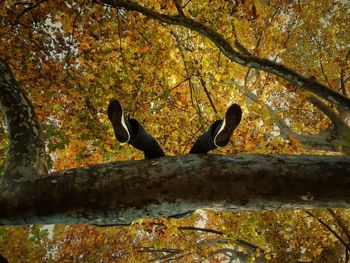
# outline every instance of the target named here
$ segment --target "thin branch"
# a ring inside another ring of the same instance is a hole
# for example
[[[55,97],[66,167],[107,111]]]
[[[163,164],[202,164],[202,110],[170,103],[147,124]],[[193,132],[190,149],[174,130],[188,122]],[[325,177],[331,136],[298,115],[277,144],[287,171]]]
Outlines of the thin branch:
[[[202,127],[199,128],[191,135],[189,139],[186,143],[182,152],[182,154],[185,154],[190,143],[194,140],[195,136],[198,137],[197,133],[198,134],[201,130],[202,132]]]
[[[345,82],[346,82],[344,78],[345,78],[344,74],[344,70],[342,68],[340,75],[340,89],[342,92],[344,96],[348,97],[348,94],[345,86]]]
[[[325,104],[320,100],[316,97],[311,95],[310,97],[309,95],[308,101],[310,102],[322,111],[334,124],[337,128],[342,129],[348,129],[348,125],[340,118],[339,117],[330,107]]]
[[[121,26],[121,22],[119,16],[119,10],[117,10],[118,12],[117,11],[118,28],[119,44],[119,52],[122,59],[123,65],[123,69],[127,76],[128,74],[129,76],[126,64],[126,59],[125,59],[122,47],[122,43]]]
[[[186,2],[183,6],[184,9],[192,0],[188,0],[187,3]]]
[[[275,17],[281,12],[283,8],[282,7],[278,7],[272,15],[266,24],[265,28],[262,30],[260,35],[259,35],[257,43],[254,49],[254,50],[258,50],[257,49],[260,45],[262,41],[263,37],[265,33],[269,28],[272,24],[272,21],[273,23]]]
[[[350,74],[346,79],[345,76],[345,67],[349,58],[350,58],[350,49],[349,49],[345,57],[345,59],[341,68],[340,77],[340,89],[341,89],[344,96],[348,97],[348,93],[345,85],[348,80],[349,80],[350,76]]]
[[[69,37],[67,42],[68,44],[67,51],[65,59],[65,63],[63,66],[63,68],[66,64],[66,67],[67,75],[70,75],[69,70],[70,66],[70,62],[69,62],[72,50],[71,46],[74,42],[74,38],[76,27],[77,22],[83,11],[83,7],[86,0],[83,0],[80,5],[77,15],[74,18],[72,25],[72,31]]]
[[[346,236],[348,240],[348,244],[346,248],[346,258],[345,262],[348,262],[349,260],[350,252],[349,254],[350,242],[350,233],[348,229],[345,225],[341,217],[338,215],[336,213],[333,209],[330,208],[326,210],[332,215],[332,216],[335,220],[340,228],[341,228],[343,232]]]
[[[13,23],[16,24],[17,24],[22,16],[38,7],[38,6],[47,1],[48,0],[41,0],[34,4],[35,3],[26,3],[30,6],[26,8],[18,15]]]
[[[336,221],[339,226],[342,230],[343,232],[346,236],[348,240],[349,243],[350,241],[350,233],[348,229],[345,225],[341,217],[338,215],[336,213],[333,209],[330,208],[326,210],[332,215],[332,216]]]
[[[181,16],[185,16],[185,15],[182,8],[181,4],[179,0],[173,0],[173,1],[175,4],[177,10]]]
[[[196,227],[185,226],[181,227],[178,227],[178,230],[195,231],[210,233],[221,235],[223,235],[223,233],[224,232],[215,230],[211,229],[203,228]]]
[[[329,80],[326,74],[323,66],[322,60],[320,57],[320,61],[318,62],[320,62],[320,66],[323,77],[324,75],[325,80],[329,86]]]
[[[329,231],[334,235],[336,239],[342,243],[345,247],[347,252],[350,252],[349,247],[348,249],[348,244],[340,237],[336,231],[335,231],[327,224],[322,220],[318,218],[310,212],[309,211],[305,211],[305,213],[306,213],[315,219]]]
[[[295,25],[299,18],[301,10],[301,7],[299,7],[298,12],[295,18],[291,24],[289,31],[287,28],[287,36],[285,40],[283,42],[282,46],[285,47],[286,47],[288,42],[292,35],[293,30],[293,26]],[[299,3],[300,5],[300,2]]]
[[[289,127],[286,123],[283,118],[279,117],[281,116],[273,110],[272,107],[267,104],[263,104],[262,106],[266,107],[275,123],[278,127],[283,137],[287,137],[289,135],[294,135],[294,133]],[[236,80],[232,79],[232,82],[235,86],[237,88],[248,98],[256,103],[260,104],[261,105],[262,103],[257,95],[255,94],[251,91],[240,85]],[[246,77],[247,79],[247,74]]]
[[[197,75],[199,76],[200,82],[209,101],[211,106],[212,107],[214,112],[217,113],[217,111],[213,101],[209,92],[207,88],[206,83],[202,75],[197,68]]]
[[[179,36],[173,31],[171,31],[171,33],[174,37],[177,43],[180,53],[184,66],[187,77],[189,81],[190,92],[192,105],[194,107],[198,114],[201,126],[201,129],[204,131],[203,125],[204,121],[203,115],[201,109],[199,105],[199,102],[195,93],[195,86],[192,80],[192,75],[189,68],[188,63],[185,58],[185,54],[184,54]],[[193,97],[195,98],[196,102],[197,105],[195,107]]]

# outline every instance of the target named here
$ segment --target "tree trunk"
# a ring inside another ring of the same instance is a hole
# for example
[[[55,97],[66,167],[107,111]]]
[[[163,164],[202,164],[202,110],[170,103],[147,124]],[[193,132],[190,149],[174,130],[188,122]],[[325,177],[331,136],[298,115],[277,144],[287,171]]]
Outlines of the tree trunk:
[[[38,176],[34,181],[32,176],[27,181],[17,182],[2,182],[0,188],[0,225],[43,224],[76,224],[80,223],[111,224],[126,223],[139,218],[165,216],[201,208],[218,209],[222,210],[300,209],[337,207],[346,208],[350,207],[350,157],[328,156],[282,155],[187,155],[149,160],[118,162],[74,169],[55,173],[45,176]]]

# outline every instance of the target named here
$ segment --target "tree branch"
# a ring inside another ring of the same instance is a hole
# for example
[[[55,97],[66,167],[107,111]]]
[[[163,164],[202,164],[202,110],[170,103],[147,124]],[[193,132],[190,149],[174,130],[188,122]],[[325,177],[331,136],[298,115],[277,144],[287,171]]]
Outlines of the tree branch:
[[[280,130],[282,137],[286,137],[290,135],[294,135],[294,133],[289,127],[286,123],[284,119],[280,117],[278,113],[276,113],[276,111],[272,109],[272,107],[265,103],[262,106],[266,107],[271,117],[274,121],[277,126]],[[261,101],[260,101],[258,96],[251,91],[247,89],[243,86],[238,83],[239,82],[234,79],[230,80],[235,86],[237,88],[248,98],[254,102],[260,104],[261,104]],[[247,73],[245,80],[245,85],[247,82],[249,77]]]
[[[140,218],[166,216],[203,208],[228,210],[293,209],[328,208],[337,207],[350,208],[348,190],[350,186],[350,156],[264,155],[186,155],[148,160],[116,162],[68,170],[34,178],[31,182],[0,184],[0,225],[43,224],[75,224],[79,223],[100,224],[124,224]]]
[[[31,180],[33,176],[43,175],[47,173],[47,168],[45,146],[41,133],[40,126],[37,120],[33,106],[16,81],[9,67],[6,62],[0,59],[0,106],[5,116],[8,131],[9,145],[9,150],[5,165],[4,180],[20,181]]]
[[[332,216],[335,220],[340,228],[341,228],[343,232],[346,236],[348,240],[348,243],[350,243],[350,233],[348,229],[345,225],[343,220],[339,215],[338,216],[334,210],[329,208],[329,209],[326,210],[332,215]]]
[[[179,0],[173,0],[173,1],[175,4],[176,8],[178,12],[181,16],[185,16],[185,15],[182,8]]]
[[[207,88],[206,83],[202,75],[198,69],[197,70],[197,74],[200,80],[200,82],[209,101],[212,108],[214,112],[214,113],[218,113],[217,112],[215,105]]]
[[[223,232],[222,231],[212,230],[214,229],[203,228],[187,226],[188,227],[184,226],[182,227],[178,227],[178,230],[185,230],[198,231],[203,232],[216,234],[221,235],[223,235]]]
[[[315,96],[310,96],[308,99],[311,103],[321,110],[334,124],[338,129],[347,129],[349,132],[349,128],[348,126],[330,107],[325,104]]]
[[[186,60],[185,55],[182,48],[181,41],[178,35],[173,31],[171,31],[171,33],[174,37],[177,43],[179,50],[184,66],[186,74],[187,80],[188,78],[189,83],[191,98],[191,102],[194,109],[196,110],[199,117],[199,121],[201,126],[201,130],[205,131],[204,130],[204,124],[203,126],[204,120],[201,108],[200,109],[199,103],[197,97],[195,93],[195,86],[192,80],[193,79],[193,75],[191,71],[187,61]],[[193,96],[196,101],[196,105],[197,104],[196,106],[193,99]]]
[[[335,238],[339,241],[345,246],[347,253],[349,252],[348,244],[338,235],[336,231],[335,231],[327,224],[322,220],[313,215],[311,212],[307,211],[304,212],[306,213],[315,219],[329,231],[333,234]]]
[[[14,22],[12,23],[14,24],[18,24],[21,17],[27,13],[30,12],[36,8],[43,3],[47,1],[48,0],[41,0],[34,4],[35,3],[28,3],[29,7],[26,8],[16,17]]]
[[[100,0],[100,2],[117,8],[123,8],[127,10],[140,12],[144,15],[168,24],[183,26],[198,32],[210,39],[222,52],[229,59],[234,62],[244,66],[266,71],[278,76],[290,82],[290,83],[315,94],[336,105],[340,109],[345,111],[350,110],[350,99],[349,99],[332,89],[311,78],[308,78],[281,64],[265,59],[237,52],[233,48],[228,40],[211,28],[194,20],[194,19],[178,15],[174,16],[158,13],[150,9],[127,0]]]

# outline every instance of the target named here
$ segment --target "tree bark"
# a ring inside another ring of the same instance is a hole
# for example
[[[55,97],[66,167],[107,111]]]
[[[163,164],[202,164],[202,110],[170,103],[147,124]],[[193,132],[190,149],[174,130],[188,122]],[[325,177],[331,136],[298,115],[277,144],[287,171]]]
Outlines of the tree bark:
[[[0,187],[0,225],[43,224],[76,224],[80,223],[111,224],[126,223],[140,218],[149,217],[167,216],[201,208],[230,210],[295,209],[326,208],[335,207],[350,208],[350,157],[328,156],[284,155],[187,155],[149,160],[117,162],[74,169],[37,177],[37,179],[19,183],[2,183]]]
[[[45,144],[41,134],[41,130],[32,104],[26,95],[19,86],[14,77],[7,63],[0,58],[0,107],[5,116],[7,126],[9,142],[9,149],[6,160],[4,178],[9,181],[16,180],[21,180],[25,177],[27,179],[33,175],[41,175],[47,173],[47,166],[45,148]],[[11,176],[7,175],[10,170]]]

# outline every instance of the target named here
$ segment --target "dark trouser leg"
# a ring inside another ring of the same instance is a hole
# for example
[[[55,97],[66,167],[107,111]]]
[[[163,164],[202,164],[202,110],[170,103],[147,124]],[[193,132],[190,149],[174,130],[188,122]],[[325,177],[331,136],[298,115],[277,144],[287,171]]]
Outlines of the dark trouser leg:
[[[143,151],[146,159],[155,158],[161,157],[165,155],[161,148],[155,139],[149,134],[145,130],[139,123],[136,119],[125,119],[123,110],[121,105],[118,100],[111,100],[107,110],[109,119],[110,119],[116,138],[119,142],[123,143],[127,142],[137,149]]]
[[[205,154],[209,151],[218,148],[214,143],[214,131],[219,127],[222,122],[222,120],[218,120],[213,123],[205,133],[198,137],[198,138],[194,144],[189,152],[191,154]]]
[[[149,159],[161,157],[166,156],[158,143],[150,134],[146,132],[142,125],[140,125],[138,121],[134,119],[129,119],[128,122],[130,128],[131,126],[131,137],[128,143],[137,149],[143,151],[144,153],[145,159]]]

